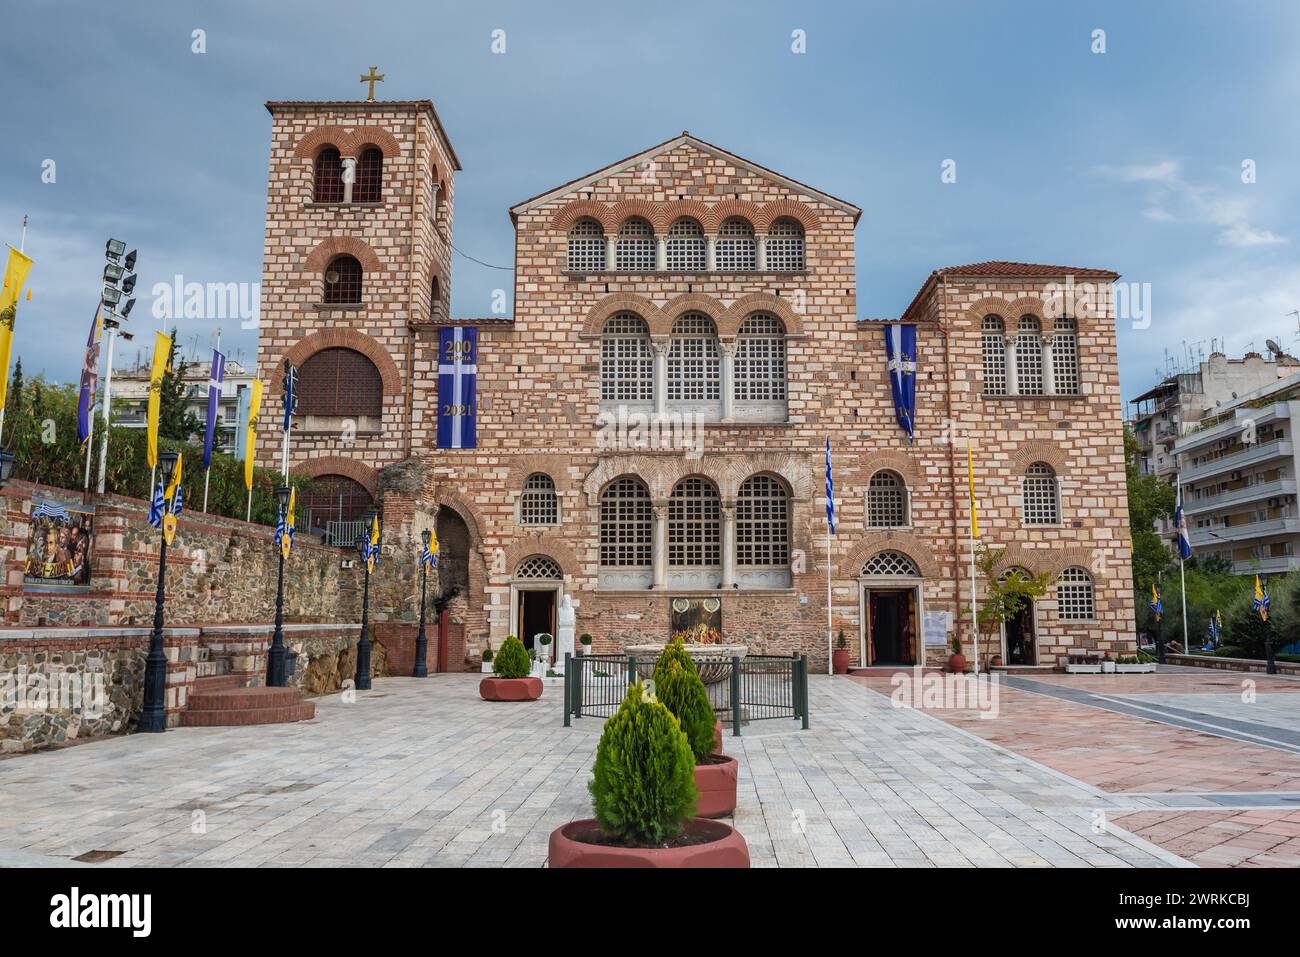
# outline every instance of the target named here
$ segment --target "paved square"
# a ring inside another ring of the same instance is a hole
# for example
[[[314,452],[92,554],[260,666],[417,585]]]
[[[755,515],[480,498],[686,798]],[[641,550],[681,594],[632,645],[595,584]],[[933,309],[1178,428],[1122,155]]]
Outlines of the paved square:
[[[238,728],[197,728],[112,739],[0,761],[0,861],[31,863],[35,854],[62,863],[93,850],[122,852],[96,866],[542,866],[551,829],[591,812],[586,786],[602,722],[587,717],[564,729],[559,687],[550,685],[537,703],[491,704],[477,698],[477,675],[442,675],[425,680],[383,678],[349,705],[340,694],[318,699],[317,719],[300,724]],[[917,710],[893,708],[887,698],[852,679],[812,677],[813,728],[803,733],[793,721],[756,722],[724,744],[741,762],[739,804],[734,823],[746,837],[756,866],[1170,866],[1182,860],[1114,825],[1096,829],[1095,814],[1157,809],[1152,798],[1126,798],[1121,804],[1097,789]]]

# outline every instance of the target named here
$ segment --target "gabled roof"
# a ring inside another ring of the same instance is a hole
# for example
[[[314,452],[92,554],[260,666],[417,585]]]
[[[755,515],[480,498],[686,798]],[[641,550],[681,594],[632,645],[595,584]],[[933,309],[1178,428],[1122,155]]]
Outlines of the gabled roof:
[[[902,314],[902,319],[908,319],[924,298],[940,279],[954,278],[969,279],[1063,279],[1069,276],[1078,279],[1096,279],[1111,282],[1120,278],[1120,274],[1108,269],[1001,261],[985,261],[976,263],[944,267],[933,271]]]
[[[686,131],[677,136],[595,171],[518,203],[510,208],[511,220],[516,220],[518,215],[568,193],[578,190],[599,180],[639,165],[654,157],[683,145],[688,145],[799,192],[811,195],[844,212],[852,214],[855,225],[863,210],[853,204],[813,188],[693,136]]]

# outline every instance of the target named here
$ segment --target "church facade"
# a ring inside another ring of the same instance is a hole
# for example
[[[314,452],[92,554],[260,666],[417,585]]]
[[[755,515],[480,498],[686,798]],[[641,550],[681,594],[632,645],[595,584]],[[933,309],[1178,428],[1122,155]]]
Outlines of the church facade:
[[[262,422],[279,420],[284,362],[301,370],[290,467],[314,480],[298,524],[350,543],[367,506],[382,509],[385,556],[374,581],[376,632],[398,667],[416,626],[419,532],[433,527],[441,543],[438,590],[456,588],[441,668],[472,667],[485,647],[554,630],[558,606],[567,595],[597,652],[666,639],[678,630],[771,654],[807,653],[815,668],[826,668],[828,616],[857,664],[939,663],[956,633],[972,655],[968,445],[982,542],[1008,550],[996,574],[1018,569],[1047,578],[1047,592],[1013,620],[981,631],[981,664],[1059,665],[1072,653],[1134,653],[1122,413],[1109,285],[1118,275],[1105,269],[991,262],[933,270],[896,322],[858,320],[854,239],[859,207],[686,133],[514,205],[515,267],[512,315],[460,319],[449,316],[454,179],[461,165],[431,102],[274,102],[259,358],[267,393]],[[440,448],[439,340],[446,327],[477,330],[474,448]],[[915,412],[911,437],[899,424],[887,368],[885,334],[901,325],[915,328]],[[258,463],[279,465],[280,433],[262,426]],[[833,462],[836,533],[827,540],[826,443]]]

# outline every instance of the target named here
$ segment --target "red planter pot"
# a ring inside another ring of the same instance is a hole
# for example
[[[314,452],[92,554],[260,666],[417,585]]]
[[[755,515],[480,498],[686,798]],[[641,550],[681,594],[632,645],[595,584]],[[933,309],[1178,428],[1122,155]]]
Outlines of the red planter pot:
[[[848,649],[835,649],[832,654],[832,663],[834,673],[840,675],[847,674],[850,660]]]
[[[723,724],[721,719],[716,719],[714,729],[714,736],[715,752],[719,754],[723,753]]]
[[[739,832],[725,823],[696,818],[686,824],[686,834],[698,838],[706,838],[706,842],[671,848],[637,848],[606,845],[588,842],[600,834],[595,820],[587,819],[570,822],[551,833],[548,850],[548,868],[749,868],[750,860],[747,844]]]
[[[695,781],[699,796],[697,811],[698,816],[704,818],[712,818],[724,816],[733,812],[737,802],[738,763],[736,759],[719,754],[710,757],[725,759],[717,763],[695,765]]]
[[[508,678],[486,677],[481,680],[479,688],[481,697],[489,701],[531,701],[539,698],[543,690],[543,684],[540,678],[531,676],[523,678]]]
[[[948,662],[949,670],[954,673],[964,673],[967,663],[964,654],[956,653],[950,655]]]

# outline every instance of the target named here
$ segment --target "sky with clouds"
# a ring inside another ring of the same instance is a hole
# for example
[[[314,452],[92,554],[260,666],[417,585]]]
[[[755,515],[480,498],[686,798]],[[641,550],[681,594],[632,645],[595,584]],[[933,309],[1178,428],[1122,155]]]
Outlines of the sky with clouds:
[[[381,99],[433,98],[464,165],[456,187],[455,244],[485,264],[512,265],[511,205],[685,130],[864,208],[857,239],[859,315],[896,317],[934,267],[992,258],[1107,267],[1150,289],[1151,323],[1119,322],[1123,395],[1136,395],[1174,358],[1222,339],[1231,354],[1273,339],[1300,352],[1300,218],[1300,57],[1294,55],[1300,5],[1294,2],[982,3],[584,2],[230,2],[49,0],[8,7],[0,47],[7,141],[0,155],[0,240],[17,243],[23,214],[30,214],[33,300],[21,306],[15,350],[28,370],[74,379],[98,290],[104,239],[113,234],[139,248],[140,299],[131,323],[141,333],[152,327],[150,290],[159,282],[256,283],[260,278],[271,99],[359,99],[358,75],[374,64],[385,74]],[[454,257],[453,315],[488,315],[494,290],[510,287],[511,273]],[[180,320],[180,342],[206,352],[220,324],[228,353],[253,357],[257,336],[232,321]],[[956,161],[956,183],[941,182],[941,165]],[[791,52],[794,30],[805,31],[806,53]],[[205,31],[206,53],[191,52],[195,29]],[[505,53],[491,51],[495,30],[505,30]],[[1095,30],[1105,30],[1105,53],[1093,52]],[[1247,160],[1253,161],[1254,182],[1242,182]],[[122,352],[132,360],[143,335]]]

